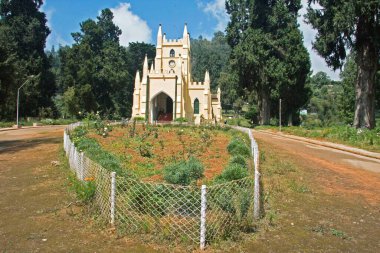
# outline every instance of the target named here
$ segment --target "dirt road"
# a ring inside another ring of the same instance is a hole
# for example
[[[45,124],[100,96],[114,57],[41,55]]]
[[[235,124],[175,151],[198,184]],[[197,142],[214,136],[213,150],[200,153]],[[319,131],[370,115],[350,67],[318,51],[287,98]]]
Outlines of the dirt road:
[[[268,215],[273,215],[276,224],[267,231],[260,233],[256,239],[247,245],[247,252],[254,249],[258,252],[379,252],[380,246],[380,160],[374,159],[290,139],[261,132],[253,131],[264,157],[274,157],[280,165],[262,167],[264,195],[270,198],[274,195]],[[292,172],[287,173],[285,167],[292,167],[293,163],[297,169],[291,168]],[[282,171],[276,174],[276,168]],[[263,165],[267,164],[264,158]]]
[[[0,132],[0,252],[130,252],[154,252],[153,248],[129,241],[124,238],[118,240],[109,230],[98,227],[85,213],[85,207],[75,205],[75,196],[68,192],[67,181],[67,172],[51,165],[51,161],[58,159],[59,147],[62,141],[63,127],[47,127],[33,128]]]
[[[262,162],[263,188],[264,199],[273,199],[264,220],[271,220],[272,226],[259,226],[259,232],[249,235],[246,241],[234,244],[233,252],[376,252],[380,247],[380,184],[379,161],[317,146],[255,132],[263,158]],[[117,239],[109,229],[99,226],[85,213],[86,207],[76,205],[74,195],[68,192],[67,182],[67,171],[51,165],[51,160],[57,160],[62,138],[63,127],[43,127],[0,132],[0,252],[165,252],[165,246],[160,248],[127,238]],[[288,169],[292,164],[296,164],[297,170]],[[277,164],[268,164],[271,156]],[[221,245],[220,252],[226,251]],[[284,169],[292,172],[283,173]],[[283,171],[276,172],[277,167]]]

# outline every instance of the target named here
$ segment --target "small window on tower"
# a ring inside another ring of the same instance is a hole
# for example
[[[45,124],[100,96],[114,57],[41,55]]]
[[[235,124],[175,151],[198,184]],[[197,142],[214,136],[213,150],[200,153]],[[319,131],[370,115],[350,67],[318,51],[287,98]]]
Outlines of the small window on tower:
[[[199,114],[199,100],[196,98],[194,101],[194,114]]]
[[[170,51],[170,57],[175,57],[175,52],[172,48]]]

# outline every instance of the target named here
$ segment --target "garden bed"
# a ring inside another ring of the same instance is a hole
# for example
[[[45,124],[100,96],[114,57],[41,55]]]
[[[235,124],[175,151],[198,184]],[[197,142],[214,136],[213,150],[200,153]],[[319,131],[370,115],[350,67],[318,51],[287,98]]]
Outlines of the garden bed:
[[[225,168],[229,165],[233,155],[227,150],[228,146],[235,137],[242,141],[249,147],[249,140],[245,134],[229,128],[211,127],[198,127],[182,125],[173,125],[155,126],[135,125],[131,124],[127,126],[114,126],[111,131],[111,126],[96,127],[88,128],[84,131],[80,128],[75,131],[74,135],[80,134],[82,141],[78,146],[86,152],[92,150],[89,146],[98,146],[97,149],[102,150],[101,154],[95,156],[102,156],[101,161],[95,157],[96,160],[107,169],[118,167],[121,171],[135,176],[144,181],[157,182],[164,182],[164,178],[163,171],[166,166],[183,161],[187,161],[192,157],[199,161],[204,167],[203,177],[195,182],[199,185],[203,183],[207,183],[211,181],[221,174]],[[250,165],[249,153],[245,158],[246,162],[246,171]],[[111,162],[110,166],[101,162],[106,160]]]

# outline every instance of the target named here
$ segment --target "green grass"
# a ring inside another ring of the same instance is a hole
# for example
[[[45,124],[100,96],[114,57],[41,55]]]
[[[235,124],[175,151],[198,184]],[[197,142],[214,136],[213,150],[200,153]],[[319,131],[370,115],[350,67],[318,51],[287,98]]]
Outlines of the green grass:
[[[237,117],[239,118],[230,118],[232,119],[227,118],[227,124],[229,125],[245,127],[251,128],[252,126],[252,125],[246,118],[242,117]]]
[[[319,139],[347,145],[371,151],[380,152],[380,126],[372,130],[360,129],[356,129],[352,127],[346,126],[333,126],[329,127],[308,129],[301,127],[282,127],[282,132],[298,136]],[[259,126],[254,129],[261,130],[274,130],[278,131],[280,129],[278,127],[270,126]]]
[[[35,123],[39,123],[41,125],[65,125],[76,122],[79,120],[71,119],[43,119],[41,120],[35,120],[27,121],[23,120],[19,121],[19,124],[22,126],[32,126],[34,122]],[[16,121],[0,121],[0,128],[7,128],[11,127],[16,124]]]

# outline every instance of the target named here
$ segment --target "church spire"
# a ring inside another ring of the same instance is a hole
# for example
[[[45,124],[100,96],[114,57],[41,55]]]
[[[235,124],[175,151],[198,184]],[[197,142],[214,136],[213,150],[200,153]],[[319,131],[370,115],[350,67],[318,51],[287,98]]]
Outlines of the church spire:
[[[160,23],[159,26],[157,36],[157,46],[163,45],[162,44],[162,27]]]

